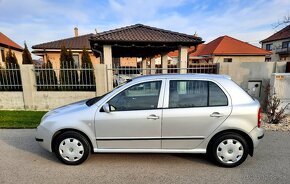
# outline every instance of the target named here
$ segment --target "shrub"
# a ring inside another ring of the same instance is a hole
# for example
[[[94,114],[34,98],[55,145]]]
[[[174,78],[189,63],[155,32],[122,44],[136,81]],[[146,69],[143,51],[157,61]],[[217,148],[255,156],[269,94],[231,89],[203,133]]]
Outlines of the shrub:
[[[276,94],[272,94],[271,91],[272,87],[271,87],[270,83],[268,83],[265,88],[265,104],[264,102],[265,108],[265,112],[267,116],[269,125],[270,124],[278,124],[282,122],[287,118],[287,114],[286,116],[285,111],[287,109],[290,104],[290,103],[287,104],[283,107],[279,108],[281,105],[281,100]]]

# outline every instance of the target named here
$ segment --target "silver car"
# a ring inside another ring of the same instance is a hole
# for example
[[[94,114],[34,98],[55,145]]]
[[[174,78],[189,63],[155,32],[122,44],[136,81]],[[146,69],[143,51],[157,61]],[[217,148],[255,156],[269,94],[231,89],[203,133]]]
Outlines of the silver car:
[[[157,75],[137,77],[108,93],[102,96],[64,106],[53,110],[44,115],[37,129],[36,139],[42,147],[49,151],[54,152],[59,160],[66,164],[73,165],[79,164],[85,161],[91,153],[118,153],[122,152],[131,153],[204,153],[216,164],[226,167],[234,167],[244,162],[248,155],[253,156],[254,150],[264,135],[264,129],[260,128],[261,123],[260,106],[259,102],[251,97],[228,77],[223,75],[189,74],[179,75],[173,74],[171,75]]]

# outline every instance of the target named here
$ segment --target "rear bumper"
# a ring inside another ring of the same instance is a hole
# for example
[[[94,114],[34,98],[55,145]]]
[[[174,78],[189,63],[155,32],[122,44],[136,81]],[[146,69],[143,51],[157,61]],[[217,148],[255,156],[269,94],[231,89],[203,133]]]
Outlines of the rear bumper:
[[[257,147],[262,138],[264,137],[265,131],[263,128],[259,128],[257,127],[253,129],[250,133],[250,135],[253,141],[253,144],[254,148]]]

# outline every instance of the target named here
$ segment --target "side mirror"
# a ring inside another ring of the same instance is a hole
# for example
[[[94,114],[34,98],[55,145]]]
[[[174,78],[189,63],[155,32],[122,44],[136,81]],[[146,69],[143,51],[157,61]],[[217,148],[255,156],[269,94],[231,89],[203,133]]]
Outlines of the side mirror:
[[[110,112],[110,105],[107,103],[105,103],[102,108],[103,108],[104,111],[108,113]]]

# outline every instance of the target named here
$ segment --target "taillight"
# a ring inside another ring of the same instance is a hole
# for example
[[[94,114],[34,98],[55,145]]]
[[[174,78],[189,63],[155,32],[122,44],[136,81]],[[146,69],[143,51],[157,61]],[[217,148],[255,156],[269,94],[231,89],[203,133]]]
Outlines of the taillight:
[[[259,108],[258,113],[258,120],[257,125],[259,129],[261,126],[261,108]]]

